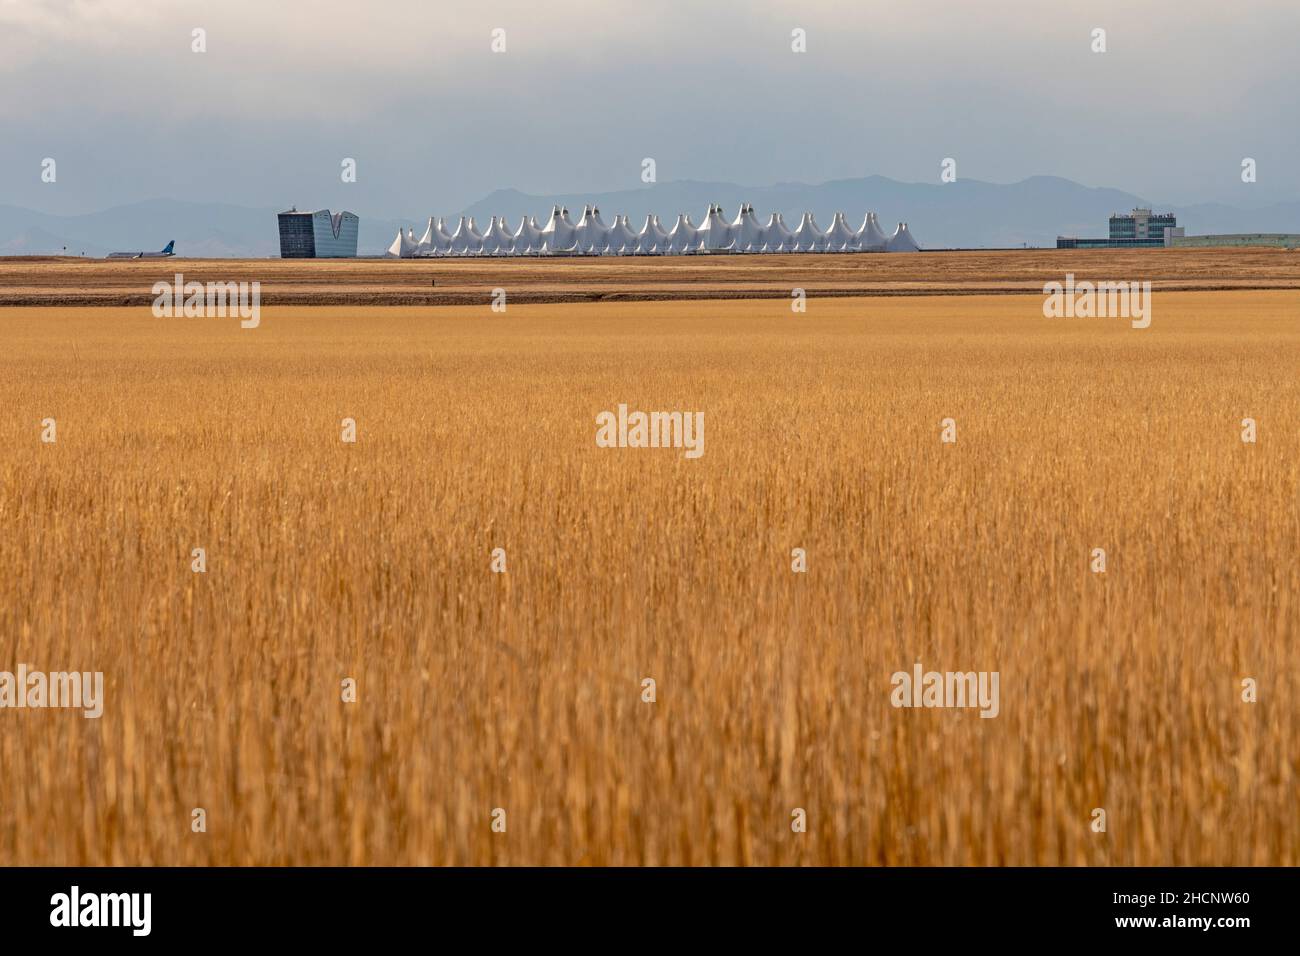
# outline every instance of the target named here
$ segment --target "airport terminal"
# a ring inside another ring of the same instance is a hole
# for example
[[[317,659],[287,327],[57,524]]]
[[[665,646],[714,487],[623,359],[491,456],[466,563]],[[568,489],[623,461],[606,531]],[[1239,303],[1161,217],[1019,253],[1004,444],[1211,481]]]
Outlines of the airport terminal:
[[[555,205],[546,224],[540,226],[536,219],[523,216],[517,229],[510,226],[505,216],[493,216],[486,232],[479,233],[474,219],[461,216],[453,232],[447,232],[444,219],[430,217],[423,237],[416,241],[413,230],[399,231],[387,254],[395,258],[489,255],[673,255],[708,253],[881,252],[915,252],[921,250],[905,222],[899,222],[891,236],[883,233],[875,213],[867,213],[860,228],[850,228],[843,212],[837,212],[828,230],[822,231],[811,212],[805,212],[794,230],[788,228],[781,213],[772,213],[765,224],[757,218],[753,204],[742,204],[735,219],[728,222],[720,204],[712,204],[698,228],[686,213],[680,213],[670,230],[665,228],[657,215],[649,214],[639,231],[633,229],[626,215],[616,215],[612,227],[603,221],[598,207],[588,204],[575,224],[565,206]]]
[[[1184,227],[1179,226],[1173,213],[1155,214],[1148,208],[1136,208],[1127,214],[1113,214],[1109,219],[1109,238],[1057,237],[1057,249],[1132,248],[1263,247],[1300,248],[1300,234],[1282,233],[1252,233],[1187,236]]]

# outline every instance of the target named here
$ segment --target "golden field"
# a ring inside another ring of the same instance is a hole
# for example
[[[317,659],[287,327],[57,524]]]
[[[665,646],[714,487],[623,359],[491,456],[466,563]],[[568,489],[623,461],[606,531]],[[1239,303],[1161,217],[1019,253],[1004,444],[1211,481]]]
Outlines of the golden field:
[[[0,569],[0,669],[103,670],[107,697],[98,721],[68,710],[0,710],[0,864],[1300,864],[1300,376],[1300,291],[1157,292],[1150,330],[1107,319],[1044,320],[1041,295],[811,299],[804,316],[780,300],[424,308],[267,306],[256,330],[229,319],[153,319],[148,307],[0,309]],[[892,708],[890,675],[920,660],[926,669],[1000,672],[1000,713]],[[595,415],[618,407],[705,412],[705,454],[595,447]],[[1258,444],[1240,441],[1244,416],[1258,420]],[[940,444],[940,421],[956,419],[957,444]],[[808,550],[808,573],[790,572],[794,547]],[[356,418],[358,443],[340,441],[342,418]],[[57,444],[39,441],[44,418],[57,419]],[[1088,570],[1095,547],[1107,549],[1106,574]],[[207,549],[207,573],[189,570],[194,547]],[[1244,677],[1258,681],[1258,703],[1240,700]],[[807,810],[807,833],[791,832],[792,809]],[[507,550],[506,574],[488,568],[495,547]],[[491,832],[492,809],[507,810],[507,832]],[[357,679],[358,701],[340,700],[345,677]],[[1107,832],[1091,831],[1093,808],[1107,810]],[[207,833],[190,832],[196,807],[207,811]],[[641,701],[645,677],[657,681],[657,701]]]
[[[691,255],[684,256],[482,257],[406,259],[199,259],[109,260],[74,257],[0,257],[0,306],[138,306],[153,302],[152,284],[182,274],[190,281],[258,281],[263,305],[487,305],[494,287],[507,288],[512,303],[608,302],[779,298],[789,302],[793,286],[820,297],[1040,293],[1047,281],[1062,281],[1068,272],[1091,282],[1127,277],[1151,281],[1154,291],[1300,290],[1300,252],[1279,248],[1055,249],[932,251],[905,255],[863,254]]]

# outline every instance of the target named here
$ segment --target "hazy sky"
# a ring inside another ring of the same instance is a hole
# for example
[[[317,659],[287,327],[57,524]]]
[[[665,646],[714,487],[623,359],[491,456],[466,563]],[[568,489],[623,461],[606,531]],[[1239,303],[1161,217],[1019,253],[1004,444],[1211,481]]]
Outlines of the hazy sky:
[[[908,181],[936,181],[943,157],[955,157],[959,176],[1005,183],[1042,173],[1128,190],[1161,202],[1300,198],[1300,72],[1295,65],[1300,13],[1298,0],[942,0],[459,0],[0,0],[0,202],[69,214],[155,197],[282,207],[347,207],[365,215],[413,217],[457,210],[499,187],[555,193],[637,188],[644,156],[656,159],[659,179],[721,180],[755,185],[882,175]],[[340,161],[349,156],[359,164],[356,184],[340,183]],[[1259,183],[1240,183],[1241,160],[1257,159]],[[1093,28],[1106,29],[1108,53],[1091,52]],[[40,182],[44,157],[57,161],[57,183]],[[807,53],[791,52],[791,30],[806,30]],[[190,51],[195,27],[206,29],[207,53]],[[492,53],[492,30],[506,30],[506,53]]]

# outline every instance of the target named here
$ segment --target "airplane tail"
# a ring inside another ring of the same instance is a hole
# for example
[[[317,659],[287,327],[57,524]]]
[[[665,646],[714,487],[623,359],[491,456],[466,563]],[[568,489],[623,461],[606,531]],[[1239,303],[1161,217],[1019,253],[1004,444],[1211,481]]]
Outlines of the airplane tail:
[[[171,240],[162,251],[164,255],[165,254],[173,254],[174,240]]]

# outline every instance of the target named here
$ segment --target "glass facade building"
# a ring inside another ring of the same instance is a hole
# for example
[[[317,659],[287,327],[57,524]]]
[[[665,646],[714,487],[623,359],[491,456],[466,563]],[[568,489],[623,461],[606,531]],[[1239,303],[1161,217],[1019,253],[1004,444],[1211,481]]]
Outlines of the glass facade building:
[[[1177,224],[1176,217],[1172,214],[1153,214],[1151,209],[1136,208],[1128,215],[1111,215],[1109,222],[1109,235],[1111,240],[1136,240],[1159,239],[1163,242],[1166,228],[1176,228]]]
[[[281,258],[351,258],[357,255],[359,219],[355,214],[345,211],[332,215],[329,210],[302,212],[293,209],[278,214]]]
[[[1152,210],[1139,208],[1126,215],[1113,214],[1109,220],[1109,239],[1093,238],[1057,237],[1057,248],[1153,248],[1166,246],[1176,237],[1181,237],[1183,231],[1177,227],[1176,217],[1172,214],[1153,214]]]
[[[1074,248],[1153,248],[1165,247],[1166,243],[1164,238],[1147,239],[1125,238],[1113,238],[1109,239],[1092,238],[1058,237],[1057,242],[1057,249]]]

